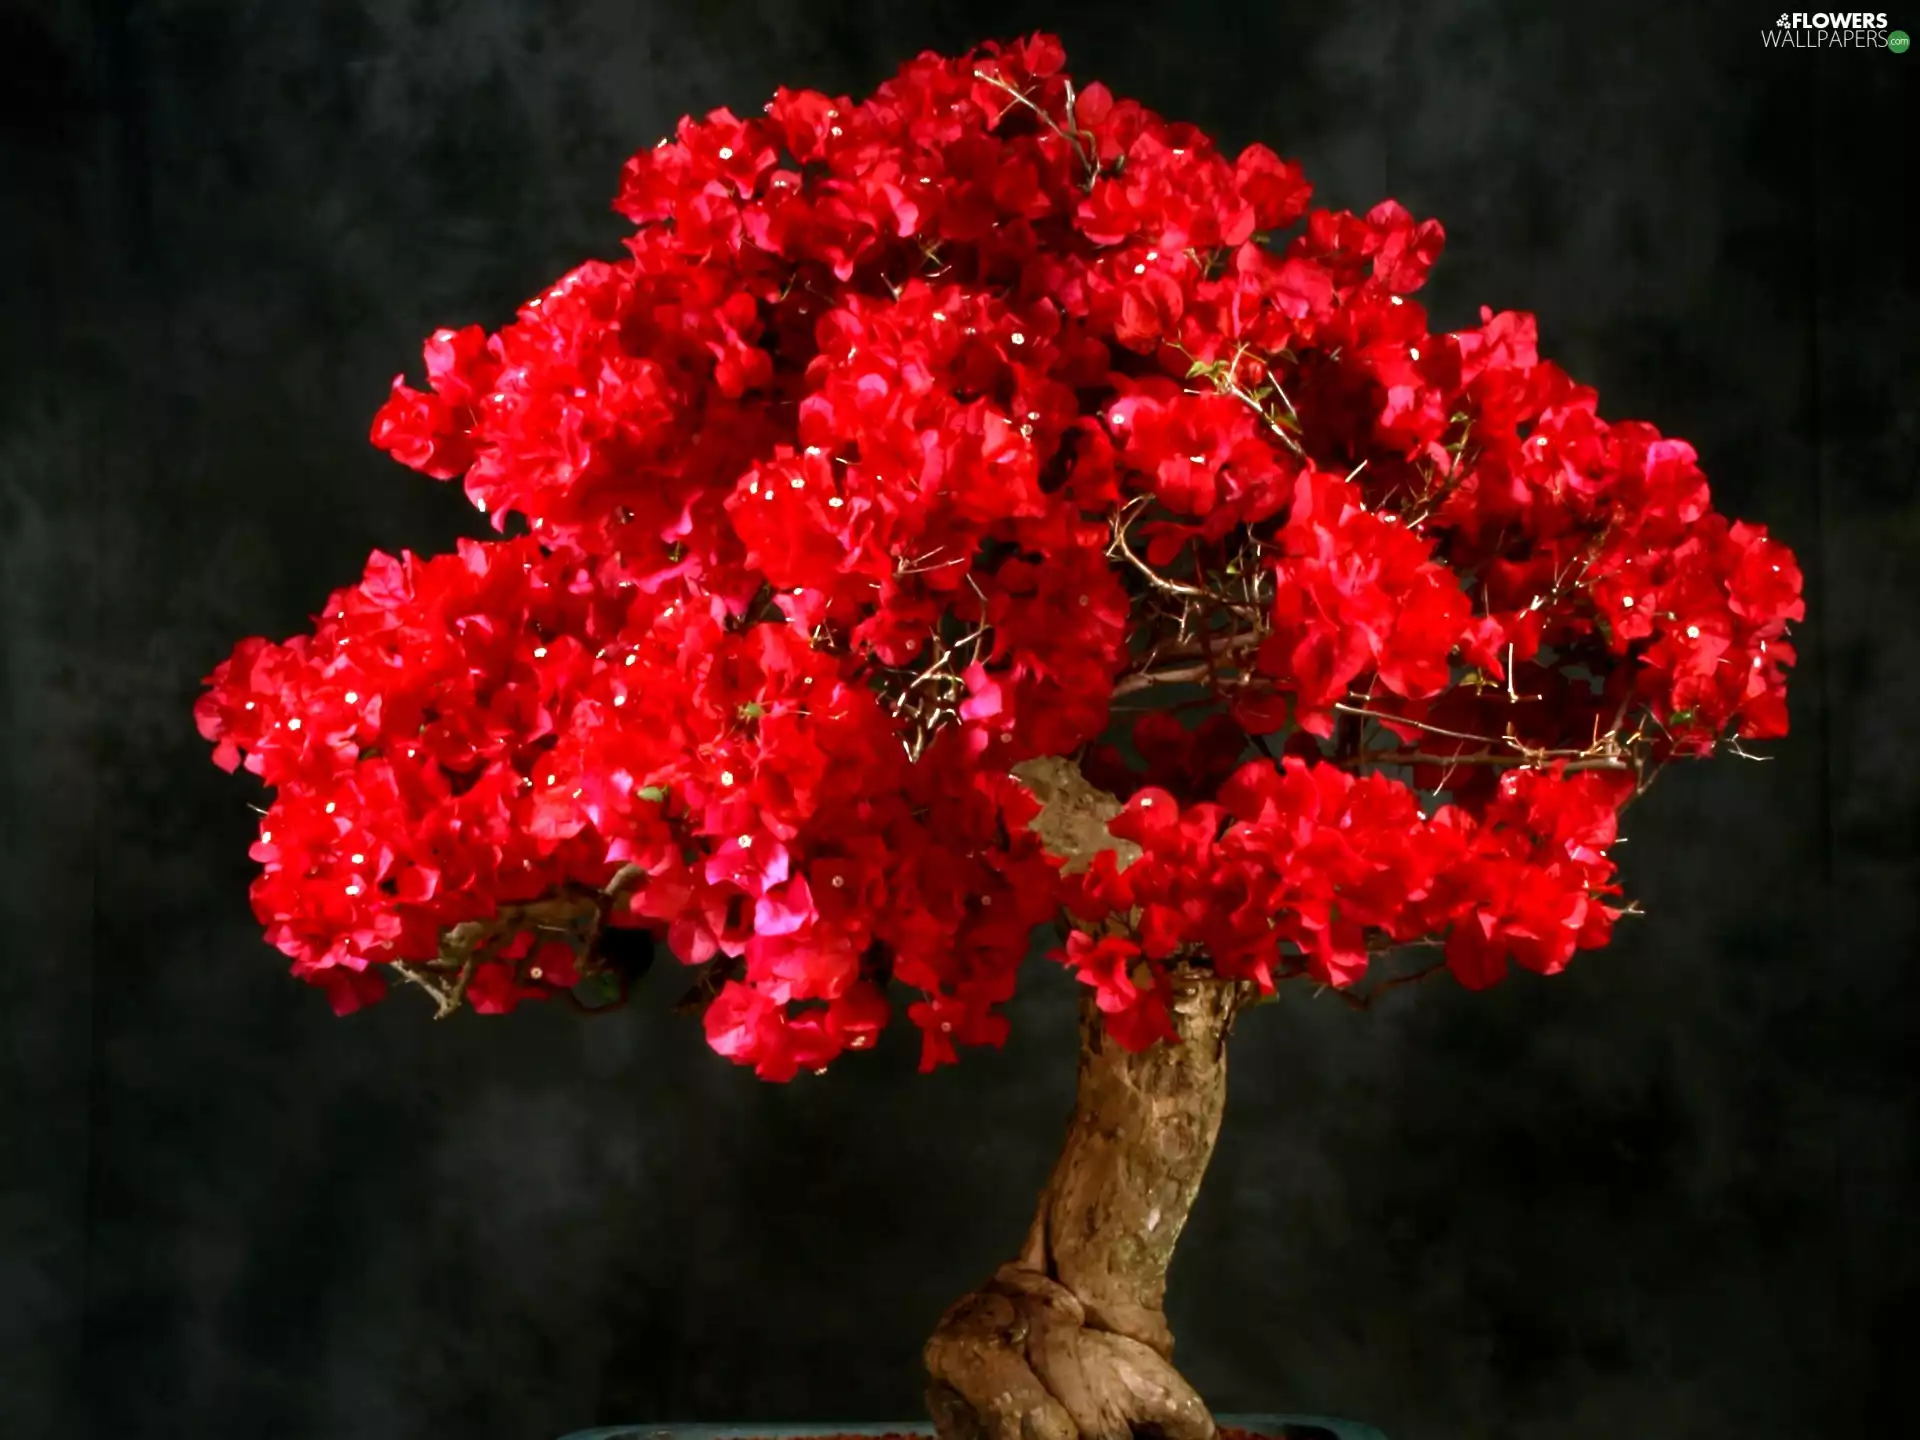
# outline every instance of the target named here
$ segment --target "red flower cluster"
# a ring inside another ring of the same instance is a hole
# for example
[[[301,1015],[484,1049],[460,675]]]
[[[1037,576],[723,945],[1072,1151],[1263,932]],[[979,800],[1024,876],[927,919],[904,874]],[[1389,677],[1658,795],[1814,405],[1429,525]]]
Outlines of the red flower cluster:
[[[1127,933],[1094,935],[1074,929],[1059,957],[1096,991],[1110,1031],[1129,1049],[1172,1037],[1170,965],[1199,964],[1271,995],[1279,978],[1301,973],[1327,985],[1348,986],[1365,975],[1372,951],[1445,934],[1445,963],[1462,985],[1482,989],[1502,977],[1509,961],[1548,975],[1565,967],[1575,950],[1603,945],[1619,912],[1601,898],[1618,892],[1605,850],[1615,839],[1617,810],[1632,782],[1618,772],[1508,771],[1482,814],[1444,805],[1428,817],[1411,787],[1376,773],[1356,777],[1339,767],[1288,757],[1279,766],[1263,759],[1243,765],[1220,787],[1218,802],[1186,805],[1157,786],[1138,790],[1108,831],[1141,847],[1141,856],[1123,868],[1112,850],[1102,851],[1072,887],[1068,908],[1093,930],[1122,915]]]
[[[1390,201],[1361,216],[1314,209],[1300,170],[1259,145],[1226,157],[1201,132],[1066,77],[1058,42],[1043,36],[954,58],[921,55],[865,102],[782,89],[755,119],[717,110],[627,162],[615,207],[637,227],[619,260],[588,262],[524,305],[509,326],[438,331],[425,345],[425,390],[396,379],[372,438],[400,462],[463,487],[503,536],[434,560],[380,556],[296,639],[246,641],[214,673],[196,714],[220,764],[248,767],[277,792],[259,837],[254,905],[273,942],[345,1012],[380,995],[386,974],[433,980],[488,1013],[573,986],[597,964],[592,937],[515,928],[449,958],[450,934],[560,896],[598,897],[604,924],[646,927],[712,979],[705,1025],[714,1048],[777,1079],[872,1043],[900,981],[929,1066],[995,1042],[1033,929],[1069,908],[1081,921],[1064,950],[1129,1046],[1164,1035],[1169,964],[1205,965],[1264,986],[1294,971],[1350,985],[1379,946],[1434,939],[1463,983],[1490,984],[1509,962],[1549,972],[1608,934],[1614,813],[1651,762],[1785,729],[1786,625],[1803,614],[1793,556],[1761,531],[1715,514],[1689,446],[1597,415],[1594,395],[1536,356],[1531,318],[1483,312],[1479,329],[1433,336],[1414,302],[1443,237]],[[1023,759],[1074,754],[1128,805],[1113,831],[1145,852],[1066,881],[1029,827],[1040,807],[1011,772]],[[1132,734],[1139,767],[1101,739],[1114,697],[1197,683],[1212,717],[1195,730],[1160,710]],[[1286,760],[1245,760],[1250,742],[1280,731]]]

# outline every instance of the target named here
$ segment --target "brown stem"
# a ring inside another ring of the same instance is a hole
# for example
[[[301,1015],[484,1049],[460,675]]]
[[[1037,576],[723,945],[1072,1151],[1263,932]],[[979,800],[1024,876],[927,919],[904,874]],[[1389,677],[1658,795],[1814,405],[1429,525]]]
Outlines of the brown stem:
[[[1567,773],[1599,769],[1632,769],[1629,761],[1613,756],[1597,756],[1581,752],[1543,751],[1524,754],[1502,754],[1482,752],[1469,752],[1452,755],[1384,750],[1364,753],[1359,758],[1370,764],[1448,768],[1461,765],[1496,766],[1508,768],[1541,767],[1552,763],[1554,759],[1567,757],[1564,768]]]
[[[941,1440],[1125,1440],[1139,1432],[1173,1440],[1214,1440],[1215,1425],[1204,1403],[1170,1363],[1173,1340],[1163,1309],[1168,1269],[1216,1142],[1225,1102],[1226,1041],[1245,989],[1195,971],[1174,976],[1173,1017],[1180,1042],[1129,1055],[1106,1034],[1091,992],[1082,996],[1077,1101],[1061,1155],[1042,1194],[1022,1255],[949,1310],[924,1349],[930,1377],[928,1404]]]
[[[1190,666],[1133,672],[1119,679],[1114,686],[1113,695],[1118,698],[1160,685],[1182,684],[1206,681],[1214,674],[1213,668],[1203,664]]]

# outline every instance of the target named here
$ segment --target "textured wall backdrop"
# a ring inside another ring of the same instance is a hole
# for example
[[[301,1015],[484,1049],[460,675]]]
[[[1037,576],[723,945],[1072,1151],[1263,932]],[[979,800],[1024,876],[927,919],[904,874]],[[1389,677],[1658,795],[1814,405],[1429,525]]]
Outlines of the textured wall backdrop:
[[[824,0],[54,0],[0,19],[0,645],[4,658],[4,954],[0,978],[0,1435],[532,1439],[615,1419],[880,1419],[918,1411],[917,1347],[942,1307],[1017,1243],[1070,1101],[1070,984],[1036,974],[1005,1050],[921,1080],[910,1037],[814,1082],[767,1088],[710,1054],[657,980],[630,1014],[583,1024],[558,1011],[432,1026],[407,996],[344,1023],[284,975],[247,911],[250,782],[215,771],[188,718],[199,679],[242,634],[286,635],[377,546],[438,549],[478,527],[454,495],[387,462],[363,438],[388,381],[436,324],[502,323],[521,299],[622,233],[606,206],[620,162],[690,109],[757,107],[777,82],[863,92],[910,52],[1045,26],[1063,33],[1075,69],[1173,114],[1302,159],[1328,202],[1359,207],[1390,193],[1451,232],[1430,296],[1438,325],[1470,322],[1480,302],[1540,312],[1544,347],[1627,415],[1694,440],[1724,507],[1771,523],[1807,560],[1811,595],[1792,737],[1770,762],[1676,771],[1632,817],[1627,878],[1650,914],[1564,976],[1470,995],[1442,982],[1358,1016],[1330,1001],[1289,1003],[1242,1030],[1227,1133],[1177,1268],[1171,1306],[1187,1370],[1220,1409],[1285,1406],[1369,1417],[1399,1440],[1841,1437],[1892,1414],[1906,1370],[1897,1319],[1916,1304],[1916,950],[1920,316],[1908,206],[1920,55],[1762,50],[1763,5],[1455,3],[828,3]]]

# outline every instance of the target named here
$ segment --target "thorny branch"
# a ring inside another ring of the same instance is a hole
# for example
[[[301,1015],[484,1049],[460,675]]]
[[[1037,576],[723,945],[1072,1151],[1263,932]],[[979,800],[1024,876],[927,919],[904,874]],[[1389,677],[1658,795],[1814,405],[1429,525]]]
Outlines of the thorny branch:
[[[1426,979],[1447,968],[1443,958],[1410,972],[1404,972],[1374,983],[1362,992],[1325,986],[1351,1008],[1365,1011],[1388,991]],[[1438,945],[1438,941],[1420,942],[1429,945]]]
[[[1091,192],[1099,176],[1098,155],[1082,140],[1092,138],[1079,129],[1076,116],[1076,95],[1070,81],[1067,85],[1066,102],[1067,124],[1064,128],[1049,112],[1036,103],[1025,93],[1017,89],[1001,76],[976,68],[973,73],[974,77],[1001,90],[1011,97],[1012,101],[1027,108],[1049,128],[1066,141],[1087,168],[1086,188]]]
[[[1252,659],[1270,635],[1275,572],[1269,556],[1273,538],[1252,526],[1240,525],[1222,541],[1185,540],[1164,563],[1144,557],[1134,538],[1136,529],[1155,507],[1154,496],[1141,494],[1122,502],[1111,515],[1108,556],[1133,583],[1136,651],[1116,677],[1111,697],[1117,702],[1162,686],[1201,685],[1217,700],[1248,694],[1261,684]],[[1476,734],[1376,708],[1370,695],[1353,693],[1330,707],[1340,718],[1338,764],[1440,767],[1449,778],[1456,767],[1563,767],[1566,771],[1620,770],[1634,773],[1636,797],[1648,788],[1656,771],[1645,717],[1631,734],[1622,734],[1633,697],[1624,696],[1608,727],[1585,746],[1546,746],[1525,742],[1510,723],[1502,735]],[[903,742],[910,757],[918,760],[941,725],[956,721],[967,692],[963,671],[980,660],[987,629],[984,619],[966,634],[950,638],[936,631],[923,662],[906,666],[870,665],[882,697],[904,724]],[[1299,414],[1272,367],[1287,354],[1262,355],[1243,345],[1229,358],[1193,362],[1188,375],[1249,406],[1293,453],[1304,457]],[[1408,501],[1402,521],[1417,525],[1437,507],[1468,465],[1472,417],[1454,415],[1459,432],[1445,447],[1453,463],[1425,471],[1428,483]],[[1553,590],[1536,608],[1582,585],[1604,536],[1554,578]],[[937,549],[898,562],[902,577],[970,562]],[[1029,98],[983,70],[976,77],[1000,87],[1068,139],[1074,138]],[[1506,671],[1506,700],[1515,705],[1540,697],[1518,693],[1511,645]],[[1459,746],[1401,744],[1407,730]],[[1368,465],[1362,457],[1347,476],[1354,481]]]
[[[968,633],[946,640],[937,629],[932,635],[926,663],[918,667],[889,666],[876,661],[871,667],[877,693],[902,725],[902,742],[910,759],[918,762],[940,727],[959,719],[959,707],[967,694],[966,671],[981,661],[991,628],[986,620],[987,600],[971,573],[966,580],[979,602],[981,617]],[[919,573],[903,567],[900,574]]]
[[[576,886],[548,898],[500,907],[492,917],[451,926],[442,936],[436,960],[394,962],[389,968],[403,980],[426,992],[436,1003],[435,1019],[446,1019],[459,1010],[478,966],[498,958],[499,952],[519,934],[534,933],[569,943],[583,971],[598,970],[598,948],[608,913],[619,897],[645,874],[640,866],[629,864],[617,871],[602,890]]]
[[[1330,993],[1352,1009],[1367,1010],[1387,991],[1424,980],[1446,969],[1446,961],[1441,959],[1412,970],[1392,975],[1367,985],[1364,989],[1332,986],[1317,977],[1303,965],[1290,966],[1275,973],[1275,990],[1249,1003],[1254,1006],[1275,1003],[1280,999],[1279,984],[1298,981],[1308,981],[1314,984],[1314,999]],[[1366,949],[1370,955],[1383,955],[1414,949],[1434,950],[1443,948],[1445,942],[1435,936],[1407,942],[1392,942],[1381,939],[1369,942]]]
[[[1155,631],[1139,657],[1115,680],[1114,697],[1119,700],[1162,685],[1199,684],[1223,698],[1258,683],[1249,666],[1252,656],[1267,637],[1271,576],[1261,541],[1249,531],[1229,561],[1210,569],[1196,560],[1189,575],[1169,575],[1143,559],[1130,541],[1130,531],[1153,502],[1140,496],[1121,507],[1113,516],[1109,554],[1145,583],[1146,616]],[[1331,707],[1341,719],[1339,762],[1391,766],[1439,766],[1448,774],[1462,766],[1529,767],[1562,766],[1566,771],[1623,770],[1637,776],[1636,796],[1651,783],[1653,768],[1644,727],[1623,735],[1632,696],[1623,697],[1610,725],[1584,746],[1544,746],[1523,741],[1511,725],[1498,737],[1454,729],[1375,707],[1371,694],[1351,693]],[[1383,730],[1414,731],[1462,746],[1450,754],[1446,746],[1366,745],[1362,728],[1370,721]],[[1505,694],[1512,705],[1539,698],[1518,692],[1510,646]]]

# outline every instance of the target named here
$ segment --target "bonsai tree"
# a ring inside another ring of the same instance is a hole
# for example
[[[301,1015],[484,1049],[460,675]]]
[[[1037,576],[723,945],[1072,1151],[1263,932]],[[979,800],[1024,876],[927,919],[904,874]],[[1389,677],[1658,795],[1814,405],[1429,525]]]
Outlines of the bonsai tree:
[[[196,716],[222,767],[245,766],[274,791],[254,848],[253,904],[271,942],[344,1014],[405,986],[446,1016],[556,998],[588,1011],[618,1003],[657,943],[694,974],[687,998],[715,1051],[778,1082],[873,1045],[902,991],[927,1070],[1006,1037],[1005,1004],[1041,932],[1082,985],[1078,1099],[1060,1158],[1017,1255],[944,1315],[926,1347],[929,1407],[942,1437],[1207,1440],[1214,1421],[1172,1364],[1164,1285],[1223,1115],[1228,1031],[1296,981],[1357,1003],[1439,970],[1478,990],[1517,966],[1550,975],[1606,940],[1624,905],[1609,855],[1620,813],[1666,762],[1782,735],[1802,577],[1786,547],[1714,511],[1692,447],[1643,423],[1602,420],[1593,392],[1538,355],[1532,317],[1482,309],[1478,327],[1435,335],[1414,295],[1441,249],[1442,228],[1386,200],[1363,215],[1312,208],[1301,170],[1259,144],[1227,157],[1201,132],[1066,76],[1060,44],[1040,37],[910,62],[865,102],[784,88],[752,119],[718,109],[626,163],[615,208],[634,225],[621,258],[583,263],[493,331],[440,329],[425,343],[425,390],[396,378],[371,438],[405,465],[463,488],[499,536],[432,558],[380,554],[292,640],[247,639],[212,675]]]

